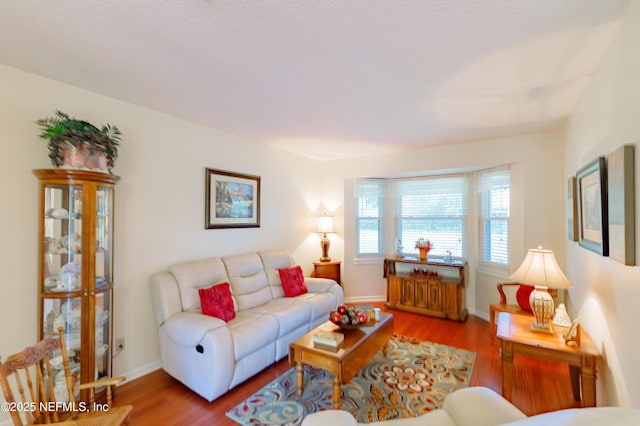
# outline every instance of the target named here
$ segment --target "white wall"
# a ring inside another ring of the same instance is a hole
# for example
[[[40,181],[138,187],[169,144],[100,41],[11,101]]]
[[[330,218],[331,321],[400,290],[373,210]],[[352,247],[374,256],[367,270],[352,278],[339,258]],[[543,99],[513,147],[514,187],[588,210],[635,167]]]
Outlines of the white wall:
[[[640,407],[640,344],[637,327],[640,322],[640,269],[636,266],[625,266],[607,257],[602,257],[581,247],[576,243],[568,243],[566,253],[568,267],[566,273],[575,286],[569,292],[571,314],[583,316],[583,323],[605,358],[605,363],[599,372],[598,405],[607,404]],[[636,196],[640,187],[640,155],[638,142],[640,138],[640,79],[640,56],[638,52],[640,37],[640,2],[631,2],[618,33],[597,73],[592,80],[582,100],[577,107],[567,127],[564,169],[565,180],[580,168],[599,156],[606,155],[624,144],[635,144]],[[640,223],[640,209],[636,198],[636,225]],[[636,233],[636,254],[640,242]]]
[[[354,176],[376,177],[413,173],[467,169],[505,164],[512,164],[512,233],[511,256],[515,264],[510,266],[512,271],[519,266],[528,249],[541,245],[556,252],[560,265],[564,264],[564,227],[562,169],[562,135],[556,131],[501,139],[459,144],[451,146],[427,148],[414,151],[331,162],[330,172],[325,175],[329,185],[338,188],[344,187],[344,286],[347,297],[354,300],[375,298],[384,299],[386,294],[386,285],[382,275],[382,263],[370,264],[353,264],[356,256],[355,237],[355,207],[353,186]],[[467,305],[470,311],[488,319],[488,304],[498,299],[495,277],[476,279],[477,265],[476,247],[469,247],[470,284],[468,290]]]
[[[52,115],[56,108],[97,124],[108,122],[117,125],[124,134],[119,157],[114,173],[121,176],[115,194],[115,336],[126,338],[126,349],[114,359],[114,374],[139,374],[159,366],[159,354],[148,280],[150,274],[165,269],[172,263],[201,257],[232,254],[269,248],[286,248],[292,252],[307,274],[311,272],[312,261],[320,255],[319,238],[314,232],[317,213],[324,207],[318,162],[266,148],[218,131],[0,65],[0,144],[3,148],[0,172],[2,190],[0,276],[0,323],[3,331],[0,341],[0,357],[14,353],[37,340],[38,181],[30,170],[51,167],[47,154],[46,142],[38,138],[38,129],[33,120]],[[204,230],[204,173],[205,166],[261,176],[261,228]]]

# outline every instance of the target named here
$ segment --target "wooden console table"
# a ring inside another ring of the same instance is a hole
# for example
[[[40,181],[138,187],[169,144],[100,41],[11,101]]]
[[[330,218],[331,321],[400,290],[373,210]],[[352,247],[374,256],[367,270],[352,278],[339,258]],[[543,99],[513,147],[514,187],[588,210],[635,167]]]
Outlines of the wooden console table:
[[[500,355],[502,362],[502,395],[511,402],[512,396],[513,370],[514,354],[536,357],[541,359],[566,363],[569,365],[569,369],[574,399],[581,402],[582,407],[591,407],[596,405],[596,363],[601,355],[586,332],[581,329],[580,346],[566,345],[562,336],[568,328],[554,326],[554,333],[544,333],[531,330],[532,317],[501,312],[498,316],[497,325],[497,336],[500,340]]]
[[[460,262],[447,263],[443,262],[420,261],[416,259],[406,258],[400,259],[390,258],[384,260],[384,275],[387,279],[387,295],[386,306],[390,308],[408,311],[432,316],[462,321],[466,320],[468,314],[465,298],[465,286],[467,270],[467,264]]]

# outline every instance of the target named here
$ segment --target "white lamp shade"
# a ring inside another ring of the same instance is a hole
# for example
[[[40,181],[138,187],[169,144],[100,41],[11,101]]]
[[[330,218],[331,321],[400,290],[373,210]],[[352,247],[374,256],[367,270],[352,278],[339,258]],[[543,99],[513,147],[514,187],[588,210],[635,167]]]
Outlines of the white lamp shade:
[[[508,279],[523,284],[531,285],[550,288],[563,289],[572,287],[572,283],[567,278],[558,265],[552,251],[539,249],[530,249],[521,265]]]
[[[326,215],[319,216],[318,221],[317,233],[332,233],[334,232],[333,223],[333,216],[329,216],[325,214]]]

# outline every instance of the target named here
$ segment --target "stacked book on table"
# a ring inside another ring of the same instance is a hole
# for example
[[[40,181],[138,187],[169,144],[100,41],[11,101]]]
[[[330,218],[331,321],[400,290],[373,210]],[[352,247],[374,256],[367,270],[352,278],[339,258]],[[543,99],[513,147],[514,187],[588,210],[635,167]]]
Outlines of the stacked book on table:
[[[326,330],[319,330],[313,337],[314,345],[322,347],[326,347],[332,349],[336,349],[343,343],[344,337],[342,333]]]

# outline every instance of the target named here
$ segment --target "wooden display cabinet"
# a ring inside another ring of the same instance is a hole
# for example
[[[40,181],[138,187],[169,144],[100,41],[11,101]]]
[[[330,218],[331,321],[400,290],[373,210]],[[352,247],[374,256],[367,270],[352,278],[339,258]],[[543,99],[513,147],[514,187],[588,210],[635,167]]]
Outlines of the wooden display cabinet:
[[[467,268],[467,263],[455,262],[450,263],[421,261],[413,259],[385,259],[384,265],[387,282],[387,295],[386,306],[390,308],[408,311],[433,316],[462,321],[466,320],[468,313],[466,308],[465,287]]]
[[[113,309],[113,222],[114,186],[120,177],[109,174],[77,170],[55,169],[40,169],[32,171],[40,179],[39,246],[38,262],[39,326],[39,339],[63,327],[70,356],[72,374],[76,375],[81,383],[93,381],[105,376],[111,376],[113,340],[112,331]],[[58,382],[58,377],[64,378],[64,371],[57,373],[53,391],[66,385],[65,381]],[[88,390],[77,396],[87,402]],[[53,368],[57,367],[59,363],[53,362]]]

